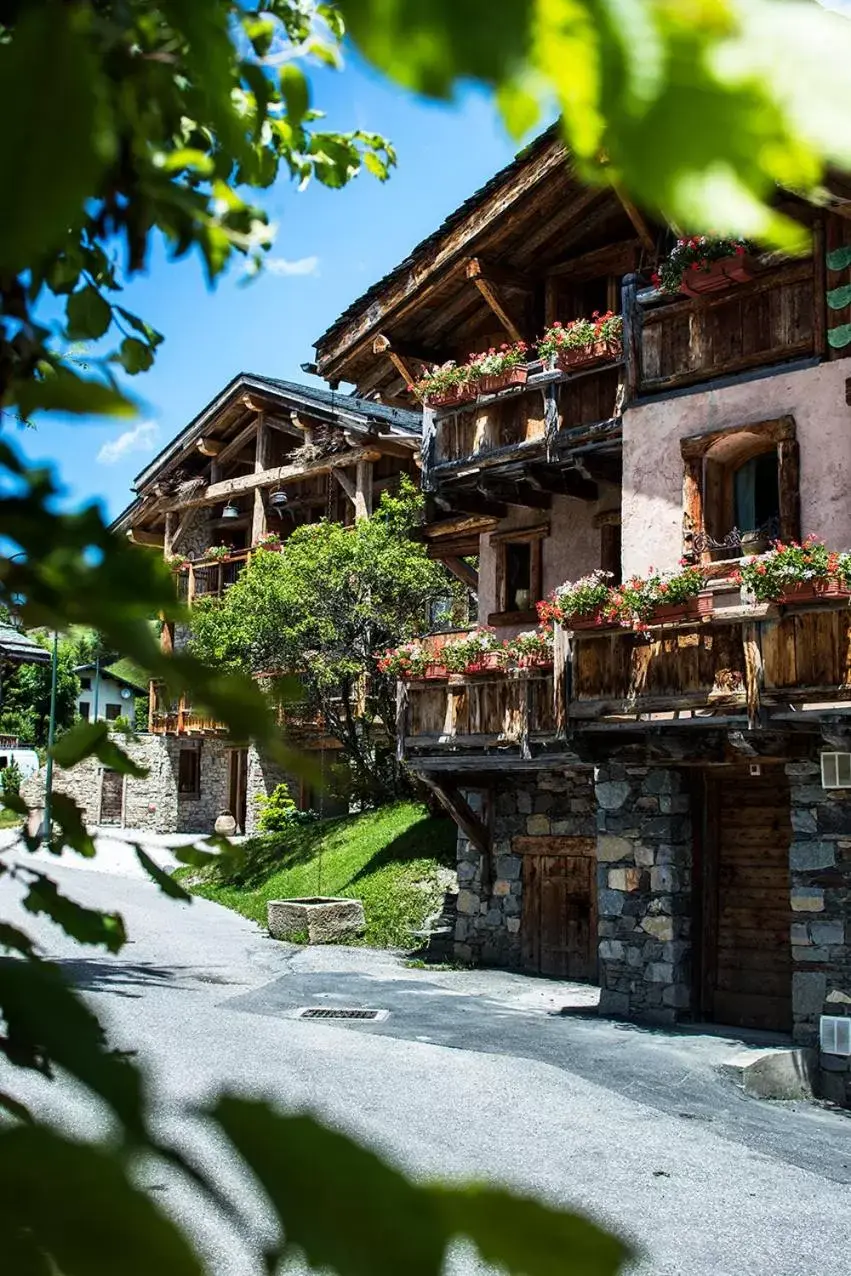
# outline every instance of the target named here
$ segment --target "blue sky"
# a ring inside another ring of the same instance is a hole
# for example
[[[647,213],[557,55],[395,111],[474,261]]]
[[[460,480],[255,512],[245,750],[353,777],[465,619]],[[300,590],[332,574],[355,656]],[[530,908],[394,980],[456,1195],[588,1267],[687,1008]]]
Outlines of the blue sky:
[[[387,135],[398,148],[399,166],[384,186],[365,174],[339,193],[316,184],[301,192],[284,180],[265,193],[265,205],[280,228],[268,271],[250,286],[239,286],[236,272],[208,291],[198,259],[168,262],[161,251],[154,252],[146,275],[131,282],[121,301],[167,336],[152,370],[129,381],[129,386],[145,403],[136,422],[40,420],[35,431],[22,431],[17,441],[30,459],[55,464],[67,489],[69,504],[100,498],[109,517],[114,517],[131,498],[130,482],[148,460],[240,370],[306,381],[299,364],[313,359],[312,343],[344,307],[407,254],[409,249],[516,152],[487,97],[471,92],[455,105],[429,104],[397,89],[350,57],[343,73],[320,72],[314,79],[315,103],[327,112],[330,127],[363,127]]]

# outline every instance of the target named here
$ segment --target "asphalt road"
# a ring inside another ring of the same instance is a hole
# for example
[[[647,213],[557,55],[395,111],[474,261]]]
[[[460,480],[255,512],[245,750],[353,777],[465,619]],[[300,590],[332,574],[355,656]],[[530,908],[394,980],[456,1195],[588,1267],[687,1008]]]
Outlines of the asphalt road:
[[[355,949],[296,950],[267,939],[256,926],[206,901],[177,905],[140,877],[120,842],[107,845],[100,867],[54,867],[54,877],[80,902],[122,911],[132,940],[116,959],[75,946],[48,923],[24,920],[95,1004],[116,1046],[137,1051],[156,1080],[164,1127],[214,1164],[225,1188],[241,1196],[245,1185],[234,1163],[184,1108],[225,1089],[269,1097],[286,1108],[308,1109],[360,1138],[417,1176],[487,1178],[587,1212],[639,1245],[642,1272],[696,1276],[846,1276],[851,1218],[851,1120],[815,1105],[766,1103],[747,1098],[715,1069],[742,1044],[721,1036],[650,1031],[599,1020],[589,1012],[590,990],[499,973],[411,970],[391,956]],[[255,1276],[238,1242],[184,1184],[158,1167],[147,1167],[141,1177],[163,1206],[183,1220],[218,1276]],[[77,1134],[93,1131],[101,1117],[92,1103],[69,1084],[15,1077],[16,1092]],[[367,1006],[390,1013],[377,1023],[309,1022],[294,1017],[301,1006]],[[448,1264],[454,1276],[490,1271],[461,1249]],[[0,917],[14,914],[14,888],[0,880]]]

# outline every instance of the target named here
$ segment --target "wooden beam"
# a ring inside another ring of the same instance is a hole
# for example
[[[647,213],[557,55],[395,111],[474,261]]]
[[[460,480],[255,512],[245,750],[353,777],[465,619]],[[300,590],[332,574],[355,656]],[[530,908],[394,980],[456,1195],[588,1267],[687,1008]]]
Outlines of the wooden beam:
[[[592,278],[610,273],[617,274],[624,274],[635,268],[635,261],[637,254],[638,240],[630,239],[611,244],[573,257],[548,269],[547,279],[567,276],[579,279]]]
[[[429,773],[419,772],[420,778],[434,793],[437,798],[452,817],[473,846],[484,856],[489,855],[490,843],[488,829],[473,810],[458,788],[445,778],[437,779]]]
[[[133,543],[137,545],[163,549],[164,545],[164,539],[163,535],[158,533],[145,531],[141,529],[129,528],[126,534],[128,539]]]
[[[355,521],[360,521],[370,516],[372,512],[372,463],[364,459],[357,461],[356,470],[355,499]]]
[[[599,498],[599,488],[596,483],[584,477],[576,469],[560,470],[548,470],[541,468],[529,469],[525,479],[527,484],[542,491],[588,502],[596,502]]]
[[[473,257],[468,260],[465,271],[467,279],[472,280],[482,279],[491,284],[506,286],[529,292],[533,291],[534,285],[530,277],[522,272],[494,263],[489,263],[480,258]]]
[[[173,540],[175,524],[175,517],[173,511],[168,511],[165,516],[165,525],[163,543],[163,555],[165,560],[170,559],[173,553]]]
[[[429,348],[416,343],[392,338],[384,333],[377,335],[373,341],[372,349],[374,354],[388,354],[392,351],[406,360],[413,360],[426,365],[439,364],[446,361],[450,356],[448,351],[435,348]]]
[[[480,532],[492,530],[496,524],[496,519],[475,515],[460,514],[443,520],[426,524],[422,529],[424,539],[431,541],[436,541],[445,536],[455,536],[468,532]]]
[[[551,493],[536,489],[530,485],[520,482],[510,484],[503,484],[493,481],[486,485],[481,484],[479,488],[483,495],[494,499],[505,504],[527,508],[546,510],[550,509],[552,505],[552,498]]]
[[[265,419],[265,414],[261,413],[258,417],[254,469],[255,474],[262,474],[266,469],[268,464],[269,442],[269,432]],[[265,501],[262,489],[258,487],[254,490],[253,501],[251,535],[251,544],[257,544],[267,530]]]
[[[448,571],[452,573],[463,585],[474,593],[478,595],[479,585],[479,577],[477,571],[460,557],[450,556],[440,558]]]
[[[387,336],[381,334],[373,340],[373,353],[377,355],[386,355],[403,380],[405,386],[411,385],[418,380],[416,372],[405,356],[390,340]]]
[[[487,515],[497,520],[507,517],[508,507],[505,503],[485,498],[480,494],[459,489],[452,491],[451,497],[443,496],[436,496],[436,504],[448,510],[454,509],[469,514]]]
[[[332,471],[337,482],[342,489],[353,507],[356,503],[355,496],[355,487],[350,478],[340,469]]]
[[[333,454],[306,465],[285,465],[255,473],[240,476],[212,484],[200,494],[181,502],[174,503],[170,508],[176,510],[215,503],[220,500],[256,489],[300,480],[331,472],[337,468],[349,466],[361,459],[372,461],[380,459],[380,452],[370,449],[354,449],[349,451]]]
[[[187,529],[192,518],[193,511],[189,510],[184,513],[180,521],[174,529],[171,540],[171,547],[173,553],[176,550],[178,543]]]
[[[495,289],[494,285],[479,273],[470,273],[471,268],[479,264],[474,258],[467,268],[467,276],[472,282],[513,342],[523,341],[522,333],[506,310]]]
[[[257,419],[254,418],[220,451],[216,459],[217,463],[220,467],[224,465],[244,447],[257,431]]]
[[[656,251],[656,242],[643,216],[619,184],[610,178],[612,188],[638,235],[644,248],[655,257]]]
[[[465,537],[453,538],[446,538],[433,542],[426,542],[426,552],[429,559],[441,561],[451,557],[458,558],[464,558],[478,555],[480,550],[480,539],[477,533]]]
[[[205,437],[201,437],[196,441],[196,445],[199,451],[204,455],[210,457],[217,457],[224,446],[223,440],[215,439]]]
[[[419,461],[419,454],[421,446],[421,438],[417,436],[411,436],[410,445],[402,441],[390,440],[384,435],[375,437],[369,436],[369,446],[380,450],[381,454],[397,457],[401,459]],[[364,446],[365,441],[363,437],[345,431],[344,437],[349,446],[354,447]]]

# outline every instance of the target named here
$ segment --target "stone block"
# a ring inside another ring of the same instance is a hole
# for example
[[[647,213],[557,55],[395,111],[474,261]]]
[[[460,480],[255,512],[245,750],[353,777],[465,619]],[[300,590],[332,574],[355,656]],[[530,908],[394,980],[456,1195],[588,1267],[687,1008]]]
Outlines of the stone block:
[[[822,947],[810,946],[795,946],[792,950],[793,960],[798,963],[823,964],[827,963],[830,959],[830,953],[828,949]]]
[[[619,868],[608,870],[608,885],[609,889],[627,892],[633,892],[639,888],[641,877],[641,870],[637,868]]]
[[[660,794],[659,799],[659,809],[661,814],[676,814],[687,815],[690,811],[690,800],[688,794]]]
[[[654,848],[639,844],[634,845],[634,859],[637,866],[645,868],[651,868],[656,862],[656,853]]]
[[[834,865],[835,861],[835,848],[833,844],[825,841],[793,841],[790,846],[789,859],[791,870],[798,872],[815,870]]]
[[[568,776],[552,772],[545,772],[540,777],[538,781],[538,788],[542,791],[561,793],[568,791],[570,784]]]
[[[602,989],[600,995],[598,1006],[598,1013],[602,1015],[621,1016],[629,1015],[630,1005],[629,993],[612,991],[608,989]]]
[[[554,836],[593,836],[595,829],[591,827],[588,816],[570,815],[559,819],[553,818],[551,822],[551,831]]]
[[[818,806],[824,802],[827,796],[826,791],[822,789],[820,785],[792,784],[790,788],[790,796],[792,807]]]
[[[651,840],[666,843],[680,843],[688,841],[690,833],[690,821],[682,815],[659,815],[645,817],[641,823],[641,835],[643,840]]]
[[[808,926],[804,923],[792,923],[790,930],[790,940],[792,945],[809,945],[813,942],[810,937]]]
[[[805,808],[793,807],[791,810],[791,822],[792,828],[795,833],[815,834],[817,830],[816,814],[814,810]]]
[[[825,998],[825,1004],[838,1005],[845,1007],[851,1007],[851,995],[840,989],[833,988]]]
[[[544,836],[551,834],[551,823],[549,818],[543,814],[532,814],[526,818],[526,833],[530,836]]]
[[[499,897],[510,895],[511,891],[511,883],[504,879],[497,879],[494,883],[492,892],[494,896]]]
[[[845,925],[843,921],[818,920],[811,922],[809,928],[813,943],[821,946],[840,945],[845,944]]]
[[[807,781],[818,775],[820,772],[819,764],[805,760],[800,760],[786,763],[785,770],[787,777],[792,781]]]
[[[519,790],[516,795],[516,809],[518,813],[528,815],[532,813],[532,795],[527,791]]]
[[[478,912],[480,903],[479,896],[471,891],[462,888],[458,893],[456,904],[457,912],[461,914],[474,914]]]
[[[458,864],[457,871],[457,875],[459,886],[466,886],[472,883],[478,874],[478,869],[477,865],[466,861],[464,861]]]
[[[650,889],[655,893],[666,893],[679,891],[684,888],[684,882],[682,870],[673,867],[669,865],[662,865],[650,869]]]
[[[669,962],[653,962],[648,964],[645,970],[644,975],[645,980],[650,983],[669,984],[673,981],[673,965]]]
[[[520,856],[501,856],[497,859],[496,866],[496,873],[498,878],[514,881],[520,879],[522,868],[522,862]]]
[[[607,890],[599,891],[598,902],[598,912],[600,916],[619,916],[623,913],[624,899],[624,895],[620,891]]]
[[[818,888],[802,887],[793,887],[790,897],[790,905],[792,910],[796,912],[821,912],[824,908],[824,891]]]
[[[647,934],[664,943],[674,940],[674,922],[671,917],[661,916],[646,916],[641,923],[641,929]]]
[[[596,797],[598,805],[603,811],[617,811],[623,807],[631,793],[631,785],[626,781],[608,781],[596,784]]]
[[[645,964],[645,960],[642,948],[632,945],[628,945],[626,949],[626,961],[628,966],[635,968],[640,968]]]
[[[509,934],[516,934],[519,932],[521,923],[519,917],[509,917],[506,921],[506,928]]]
[[[794,971],[792,977],[792,999],[793,1015],[797,1020],[821,1015],[827,987],[827,976],[821,972],[812,972]]]
[[[472,962],[473,958],[473,951],[471,946],[466,943],[456,943],[454,946],[454,955],[456,960],[460,962]]]
[[[678,983],[664,988],[662,992],[662,1000],[664,1005],[678,1009],[688,1009],[691,1002],[691,994],[688,985]]]
[[[502,927],[503,923],[503,912],[499,907],[494,907],[489,909],[485,915],[484,923],[488,928],[497,929]]]
[[[533,809],[535,813],[549,813],[553,808],[555,801],[554,795],[547,793],[539,793],[535,795],[533,802]]]
[[[656,814],[660,812],[660,801],[659,797],[650,795],[638,798],[634,804],[636,810],[646,813],[652,813]]]
[[[817,809],[816,814],[818,833],[838,836],[848,836],[851,832],[851,803],[846,798],[841,801],[831,801],[823,802]]]
[[[611,940],[605,939],[600,942],[599,947],[599,956],[602,961],[622,961],[625,955],[625,951],[623,942],[616,940]]]
[[[622,861],[632,857],[634,852],[634,843],[625,838],[606,834],[602,834],[597,837],[597,857],[598,861],[605,863]]]
[[[503,913],[506,917],[519,914],[521,910],[521,904],[519,896],[512,894],[503,901],[502,908]]]
[[[314,897],[267,901],[267,924],[271,937],[284,941],[298,935],[300,941],[305,934],[309,944],[343,943],[360,935],[366,927],[362,901],[353,899]]]
[[[681,780],[678,772],[659,768],[654,768],[649,771],[643,783],[643,789],[646,794],[670,794],[679,793],[681,785]]]

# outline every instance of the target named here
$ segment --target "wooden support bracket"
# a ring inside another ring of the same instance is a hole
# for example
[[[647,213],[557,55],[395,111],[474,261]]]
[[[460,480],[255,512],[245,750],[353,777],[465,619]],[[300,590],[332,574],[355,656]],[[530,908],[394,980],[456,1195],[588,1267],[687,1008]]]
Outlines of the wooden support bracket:
[[[419,777],[432,791],[474,847],[485,857],[489,856],[490,846],[490,836],[487,826],[472,809],[458,788],[442,777],[438,779],[433,775],[419,772]]]
[[[353,507],[356,503],[355,492],[355,486],[345,473],[339,469],[332,471],[337,482],[352,505]]]
[[[218,456],[224,446],[223,440],[204,437],[201,437],[196,441],[196,445],[199,451],[205,456],[210,457],[214,457]]]
[[[478,595],[479,583],[478,572],[461,558],[454,556],[448,556],[440,559],[444,564],[448,571],[454,575],[463,585],[474,593]]]
[[[467,266],[466,274],[478,290],[487,304],[510,337],[513,342],[523,341],[523,334],[505,308],[496,291],[495,285],[482,273],[482,266],[478,259],[471,259]]]

